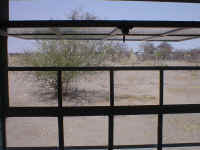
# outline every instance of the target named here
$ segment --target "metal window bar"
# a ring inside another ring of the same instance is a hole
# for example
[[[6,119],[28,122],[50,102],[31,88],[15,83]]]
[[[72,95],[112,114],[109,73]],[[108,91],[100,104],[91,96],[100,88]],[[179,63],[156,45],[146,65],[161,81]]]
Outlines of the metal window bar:
[[[1,77],[0,82],[0,92],[3,94],[0,94],[0,125],[1,123],[0,140],[1,140],[0,142],[2,145],[1,144],[0,148],[5,149],[6,149],[6,117],[5,112],[7,111],[9,103],[8,98],[9,100],[8,88],[8,73],[7,69],[8,59],[7,60],[8,55],[6,51],[3,50],[6,49],[7,49],[7,42],[8,38],[6,37],[0,36],[0,51],[1,49],[0,56],[1,60],[0,61],[0,73]],[[6,30],[5,28],[4,30]]]
[[[113,139],[114,135],[114,118],[113,114],[110,114],[109,117],[109,128],[108,126],[109,132],[107,133],[109,133],[108,137],[109,137],[108,145],[108,149],[111,150],[113,149],[113,145],[114,137]],[[114,107],[114,73],[111,69],[110,74],[110,106],[113,107]]]
[[[62,114],[58,114],[58,129],[59,133],[58,131],[59,137],[59,150],[64,150],[64,132],[63,123],[64,125],[63,120],[63,116]],[[58,108],[61,109],[62,109],[63,106],[62,101],[62,71],[58,71],[57,74],[57,81],[58,95],[57,93],[58,97]]]
[[[177,143],[163,144],[162,142],[163,134],[162,136],[163,124],[163,114],[169,114],[192,113],[200,113],[200,104],[191,104],[169,105],[164,105],[163,102],[164,78],[164,71],[169,70],[200,70],[200,66],[160,66],[148,67],[142,66],[142,67],[129,66],[127,67],[8,67],[7,72],[12,71],[57,71],[58,103],[58,107],[9,107],[5,110],[4,117],[48,117],[46,116],[54,117],[58,117],[59,143],[59,150],[72,149],[107,149],[111,150],[116,149],[139,148],[156,148],[160,150],[165,147],[187,147],[200,146],[200,142],[198,143]],[[110,74],[110,106],[100,106],[78,107],[62,107],[62,71],[108,71]],[[160,105],[133,106],[114,106],[114,72],[117,71],[135,71],[133,70],[159,71],[160,75],[160,87],[159,91],[160,95]],[[108,145],[100,146],[72,146],[64,147],[63,116],[108,116],[108,122],[109,126],[108,130]],[[158,116],[157,144],[130,145],[113,145],[114,137],[114,116],[119,115],[139,115],[142,114],[157,114]],[[36,150],[47,149],[54,150],[58,147],[33,147],[29,148],[21,147],[7,147],[8,150]]]
[[[163,131],[163,115],[164,114],[160,113],[158,115],[158,132],[157,130],[158,136],[157,134],[158,144],[157,149],[160,150],[162,150],[162,145],[163,133],[162,135]],[[163,106],[163,97],[164,81],[164,75],[163,77],[164,73],[163,70],[160,70],[160,84],[159,97],[160,95],[159,100],[159,105],[162,106]]]

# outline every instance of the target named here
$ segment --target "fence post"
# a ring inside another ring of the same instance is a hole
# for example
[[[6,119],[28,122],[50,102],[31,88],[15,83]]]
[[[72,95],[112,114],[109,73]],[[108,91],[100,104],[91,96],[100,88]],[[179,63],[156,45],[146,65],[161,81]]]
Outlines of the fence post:
[[[8,102],[8,74],[7,70],[8,64],[7,39],[8,39],[7,36],[0,35],[0,150],[5,150],[6,148],[6,141],[5,126],[6,128],[5,121],[6,120],[5,113],[6,108],[7,110]],[[9,20],[9,0],[1,0],[0,9],[0,24],[3,24],[8,22]],[[0,30],[4,32],[7,32],[7,27],[3,26],[0,26]]]

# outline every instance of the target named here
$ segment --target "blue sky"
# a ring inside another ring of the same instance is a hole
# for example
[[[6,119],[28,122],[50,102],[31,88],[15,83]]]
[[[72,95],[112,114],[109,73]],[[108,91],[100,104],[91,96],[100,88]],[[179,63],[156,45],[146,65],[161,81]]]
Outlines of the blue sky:
[[[71,10],[80,8],[84,11],[87,11],[97,16],[101,19],[116,20],[168,20],[173,21],[177,20],[182,21],[200,21],[200,4],[178,3],[173,3],[139,2],[119,2],[100,0],[10,0],[10,20],[36,20],[43,19],[41,20],[58,19],[66,19],[67,14],[69,14]],[[32,49],[33,45],[33,41],[23,40],[18,40],[13,38],[9,38],[9,52],[19,52],[28,49]],[[200,47],[200,40],[196,39],[197,40],[189,40],[191,41],[172,43],[175,48],[186,48],[184,49]],[[134,49],[135,51],[139,49],[140,42],[128,42],[128,45]]]

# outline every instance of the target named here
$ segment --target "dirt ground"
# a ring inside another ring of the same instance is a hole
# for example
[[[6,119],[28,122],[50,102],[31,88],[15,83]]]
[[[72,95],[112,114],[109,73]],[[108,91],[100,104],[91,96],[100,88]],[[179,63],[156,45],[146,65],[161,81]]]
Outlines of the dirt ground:
[[[115,73],[115,105],[158,105],[159,101],[159,72],[155,71],[120,71]],[[7,118],[7,145],[13,147],[18,146],[22,147],[25,146],[29,147],[34,146],[58,146],[58,135],[57,118],[39,118]],[[31,72],[9,72],[9,82],[10,106],[57,106],[56,96],[51,88],[45,88],[40,81],[39,82]],[[108,141],[108,117],[64,117],[64,128],[65,146],[106,145]],[[118,145],[141,144],[157,144],[157,115],[138,115],[136,116],[115,116],[114,121],[114,144]],[[79,79],[73,86],[76,87],[76,91],[74,95],[67,95],[63,94],[64,106],[100,106],[109,105],[109,72],[100,72]],[[166,71],[164,75],[165,80],[164,87],[164,104],[193,104],[200,103],[199,95],[200,87],[200,71]],[[163,137],[164,143],[174,143],[183,142],[187,143],[200,141],[200,118],[199,114],[178,114],[176,115],[164,115],[164,120]],[[171,150],[187,150],[182,148],[168,148]]]

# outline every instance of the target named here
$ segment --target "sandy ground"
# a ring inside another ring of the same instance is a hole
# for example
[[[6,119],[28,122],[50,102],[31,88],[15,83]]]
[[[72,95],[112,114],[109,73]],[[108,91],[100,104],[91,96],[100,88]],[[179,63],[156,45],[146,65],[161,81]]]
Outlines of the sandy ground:
[[[153,71],[124,71],[122,72],[115,72],[115,105],[157,105],[159,101],[159,72]],[[29,146],[58,146],[58,137],[57,118],[41,118],[7,118],[7,138],[8,146]],[[43,87],[40,82],[36,79],[32,73],[28,72],[13,72],[9,74],[10,82],[9,80],[10,104],[12,106],[57,106],[57,101],[52,89]],[[106,145],[108,141],[108,117],[64,117],[65,146],[95,145]],[[118,145],[131,144],[156,144],[157,140],[157,115],[138,115],[136,116],[116,116],[114,119],[114,144]],[[200,87],[200,72],[196,71],[167,71],[165,75],[164,104],[191,104],[200,103],[199,95]],[[64,103],[65,106],[84,106],[109,105],[109,72],[99,72],[99,73],[85,77],[82,79],[80,78],[74,85],[77,89],[77,96],[71,96],[63,95]],[[191,142],[200,142],[200,116],[197,114],[180,114],[178,115],[165,115],[164,120],[163,137],[164,143]],[[188,150],[189,148],[182,149],[178,148],[170,148],[170,150]]]

